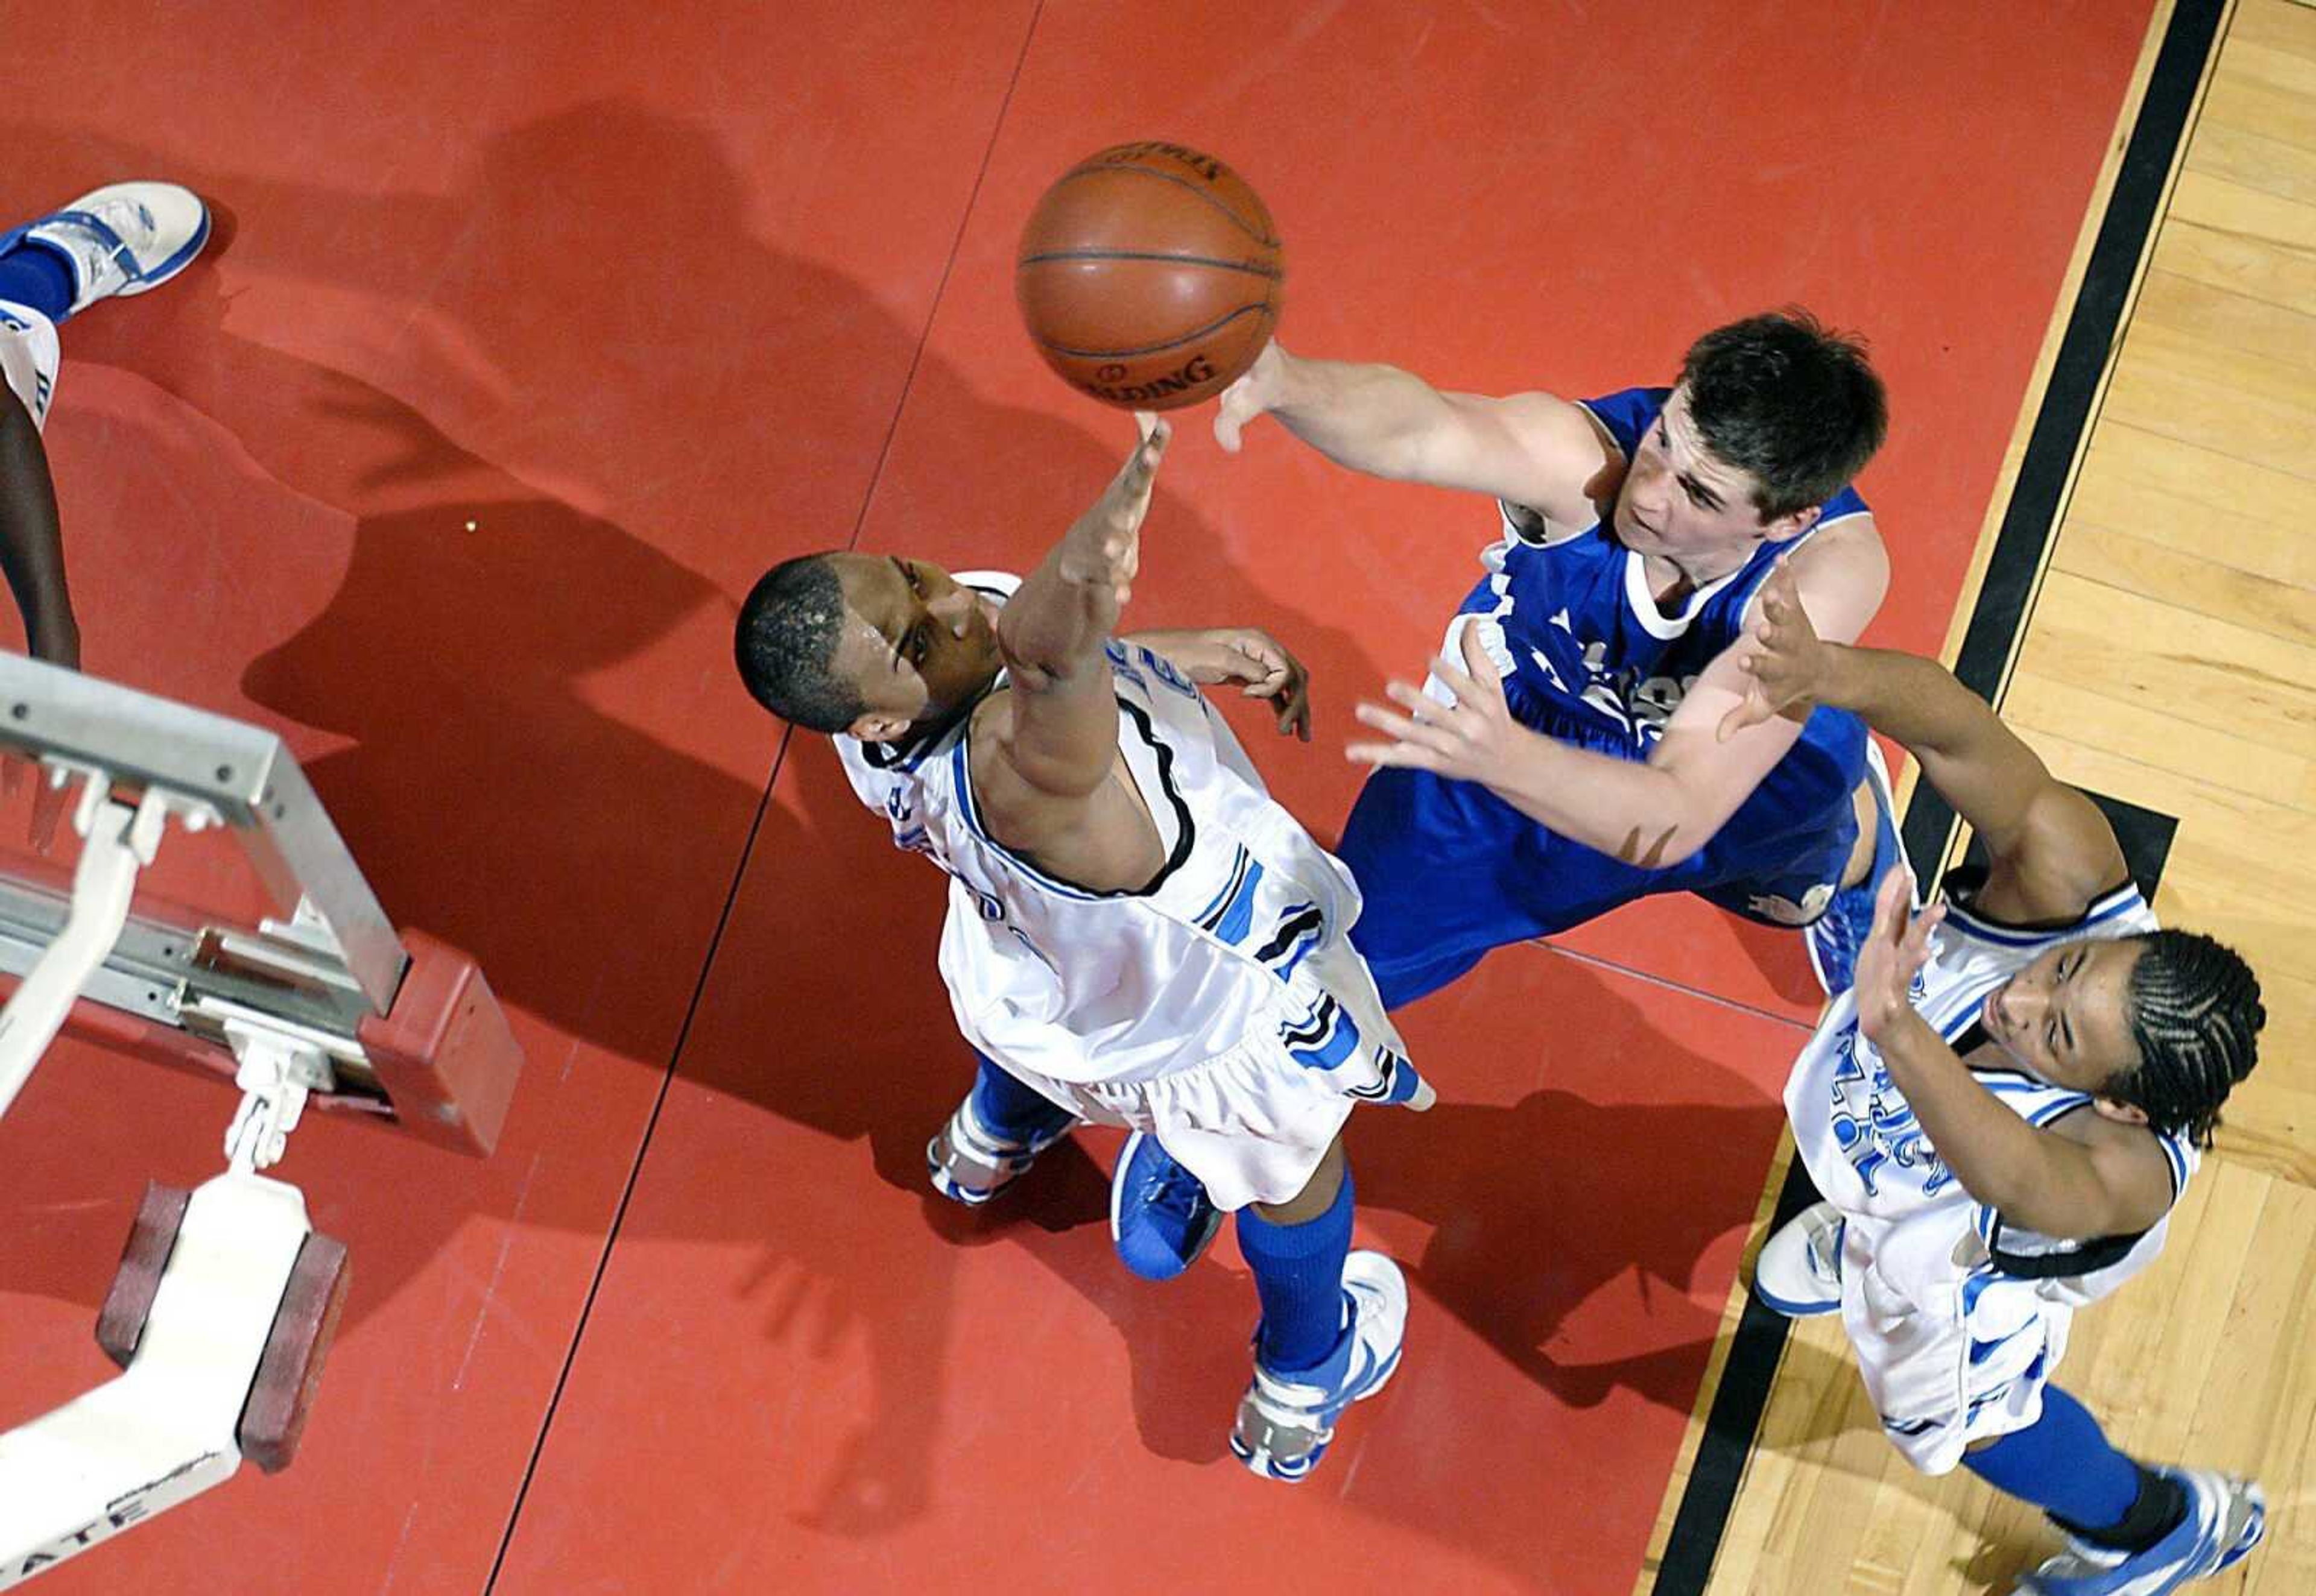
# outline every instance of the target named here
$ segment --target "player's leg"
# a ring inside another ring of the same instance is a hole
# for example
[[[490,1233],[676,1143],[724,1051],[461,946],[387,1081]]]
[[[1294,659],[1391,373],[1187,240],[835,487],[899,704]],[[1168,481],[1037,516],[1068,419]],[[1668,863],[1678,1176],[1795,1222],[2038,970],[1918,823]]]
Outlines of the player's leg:
[[[192,262],[210,236],[210,217],[205,205],[189,189],[165,182],[133,182],[108,184],[0,236],[0,270],[8,270],[17,291],[43,295],[49,303],[57,301],[54,265],[60,262],[69,277],[69,290],[56,311],[28,298],[52,321],[61,323],[102,298],[143,294],[168,280]]]
[[[1829,997],[1848,989],[1882,880],[1903,863],[1885,769],[1862,722],[1848,714],[1822,709],[1813,715],[1801,740],[1682,873],[1693,872],[1703,879],[1691,889],[1721,908],[1763,923],[1802,927],[1813,971]]]
[[[986,1202],[1011,1186],[1031,1165],[1038,1154],[1073,1128],[1077,1117],[984,1056],[977,1055],[978,1069],[974,1086],[926,1148],[931,1184],[945,1197],[973,1207]]]
[[[2113,1447],[2092,1415],[2069,1394],[2053,1386],[2042,1391],[2042,1415],[2032,1424],[1967,1450],[1962,1464],[1995,1488],[2040,1507],[2069,1536],[2070,1547],[2028,1578],[2025,1588],[2052,1596],[2107,1596],[2114,1592],[2162,1592],[2232,1565],[2256,1547],[2265,1530],[2265,1499],[2258,1485],[2213,1472],[2144,1466]]]
[[[1378,1253],[1350,1250],[1354,1185],[1338,1136],[1301,1192],[1281,1204],[1250,1204],[1238,1212],[1238,1239],[1254,1280],[1262,1311],[1254,1341],[1254,1378],[1242,1401],[1231,1439],[1232,1451],[1255,1473],[1288,1482],[1305,1478],[1324,1454],[1341,1414],[1350,1404],[1378,1392],[1399,1365],[1407,1308],[1406,1285],[1396,1265]]]
[[[1460,978],[1493,948],[1549,934],[1581,918],[1543,919],[1517,891],[1529,875],[1546,885],[1556,877],[1548,859],[1559,839],[1482,787],[1401,767],[1382,767],[1369,775],[1348,818],[1335,853],[1352,872],[1363,901],[1350,940],[1367,962],[1387,1008],[1399,1008]]]
[[[1792,1220],[1765,1244],[1756,1268],[1755,1291],[1780,1311],[1808,1314],[1839,1307],[1865,1382],[1891,1440],[1915,1467],[1935,1475],[1961,1464],[2000,1490],[2038,1505],[2070,1536],[2070,1549],[2046,1563],[2023,1588],[2053,1596],[2153,1596],[2236,1562],[2256,1546],[2265,1529],[2265,1503],[2258,1485],[2211,1472],[2146,1467],[2113,1448],[2087,1410],[2046,1379],[2065,1349],[2068,1310],[2037,1298],[2029,1283],[1977,1272],[1975,1290],[1957,1290],[1945,1265],[1916,1246],[1893,1255],[1877,1250],[1891,1227],[1819,1204]],[[1935,1291],[1906,1281],[1908,1266],[1941,1273]],[[1976,1302],[1958,1317],[1942,1305]]]
[[[1885,874],[1901,864],[1902,856],[1887,768],[1870,735],[1865,743],[1865,774],[1851,800],[1858,834],[1839,885],[1824,914],[1804,929],[1805,946],[1821,986],[1829,998],[1839,996],[1851,986],[1857,954],[1872,923],[1875,902]]]

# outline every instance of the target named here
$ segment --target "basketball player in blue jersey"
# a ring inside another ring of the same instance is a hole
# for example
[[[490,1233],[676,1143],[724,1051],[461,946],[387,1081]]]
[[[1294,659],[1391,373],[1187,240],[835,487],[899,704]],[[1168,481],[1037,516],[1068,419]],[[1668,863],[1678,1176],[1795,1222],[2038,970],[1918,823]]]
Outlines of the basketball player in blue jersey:
[[[1886,1433],[1913,1465],[1933,1475],[1961,1466],[2046,1512],[2071,1542],[2026,1583],[2044,1596],[2155,1596],[2239,1561],[2262,1537],[2265,1502],[2257,1485],[2204,1470],[2144,1467],[2115,1450],[2080,1403],[2051,1383],[2075,1314],[2151,1264],[2232,1086],[2252,1069],[2264,1016],[2257,979],[2238,954],[2205,935],[2158,928],[2101,811],[2049,772],[1981,701],[1930,661],[1822,643],[1785,577],[1765,589],[1750,696],[1733,724],[1842,706],[1913,751],[1929,782],[1971,825],[1990,856],[1986,868],[1948,877],[1942,903],[1911,918],[1902,871],[1884,883],[1850,990],[1831,1006],[1795,1065],[1785,1095],[1798,1151],[1824,1201],[1768,1241],[1756,1268],[1755,1291],[1787,1315],[1840,1312]]]
[[[1877,610],[1889,567],[1873,518],[1848,482],[1877,448],[1886,427],[1883,388],[1858,348],[1798,313],[1756,316],[1706,334],[1688,350],[1677,383],[1574,403],[1538,392],[1496,398],[1447,393],[1394,368],[1296,359],[1274,345],[1222,396],[1215,432],[1235,453],[1246,422],[1267,413],[1338,464],[1379,476],[1487,493],[1498,501],[1501,533],[1453,624],[1428,692],[1394,683],[1398,711],[1365,705],[1359,717],[1391,740],[1353,745],[1351,758],[1376,766],[1349,817],[1340,848],[1367,900],[1355,938],[1393,1008],[1455,980],[1494,947],[1562,931],[1649,893],[1688,890],[1752,919],[1806,927],[1812,963],[1829,993],[1842,989],[1881,875],[1898,856],[1886,787],[1856,717],[1828,710],[1800,726],[1779,719],[1723,740],[1717,727],[1742,696],[1734,655],[1769,563],[1787,558],[1812,616],[1827,637],[1853,639]]]
[[[958,1023],[981,1060],[975,1086],[928,1148],[934,1187],[962,1203],[988,1201],[1080,1121],[1132,1127],[1113,1184],[1112,1232],[1129,1267],[1155,1279],[1182,1272],[1232,1210],[1260,1304],[1253,1370],[1230,1442],[1257,1474],[1298,1481],[1318,1462],[1345,1407],[1381,1388],[1399,1361],[1408,1298],[1400,1271],[1380,1254],[1350,1251],[1353,1188],[1338,1133],[1356,1102],[1430,1103],[1347,935],[1360,909],[1352,876],[1275,802],[1198,684],[1236,683],[1279,707],[1279,730],[1308,732],[1302,669],[1273,640],[1251,631],[1110,636],[1137,566],[1140,528],[1168,430],[1145,416],[1144,439],[1109,489],[1027,579],[950,576],[928,562],[842,554],[804,556],[769,572],[742,607],[735,644],[741,676],[762,705],[791,723],[833,734],[856,793],[892,825],[896,846],[925,854],[951,877],[940,960]]]
[[[28,652],[47,661],[78,668],[81,639],[67,589],[54,488],[40,433],[53,396],[60,360],[57,326],[101,299],[145,293],[182,271],[199,254],[210,231],[208,209],[192,191],[166,182],[124,182],[102,188],[0,236],[0,563],[25,624]]]

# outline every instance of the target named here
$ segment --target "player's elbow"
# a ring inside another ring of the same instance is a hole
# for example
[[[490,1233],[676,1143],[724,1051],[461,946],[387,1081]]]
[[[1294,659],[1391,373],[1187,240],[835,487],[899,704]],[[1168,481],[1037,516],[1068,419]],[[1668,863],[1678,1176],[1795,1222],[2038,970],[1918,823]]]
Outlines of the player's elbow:
[[[1651,872],[1669,870],[1687,863],[1713,840],[1726,820],[1726,811],[1675,784],[1657,797],[1630,825],[1618,853],[1624,862]]]

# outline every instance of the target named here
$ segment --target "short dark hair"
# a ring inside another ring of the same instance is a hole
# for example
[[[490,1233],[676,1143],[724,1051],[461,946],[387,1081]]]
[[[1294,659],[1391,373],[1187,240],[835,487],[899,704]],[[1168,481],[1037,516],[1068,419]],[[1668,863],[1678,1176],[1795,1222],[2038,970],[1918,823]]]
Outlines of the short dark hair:
[[[1882,382],[1870,367],[1861,339],[1828,331],[1806,310],[1792,307],[1750,317],[1707,332],[1693,343],[1684,359],[1679,380],[1687,386],[1689,412],[1706,445],[1717,458],[1752,475],[1760,484],[1753,503],[1764,521],[1820,505],[1850,482],[1877,450],[1887,430],[1886,398]]]
[[[2141,1109],[2159,1133],[2187,1135],[2197,1146],[2209,1147],[2227,1095],[2257,1063],[2258,1037],[2266,1019],[2258,978],[2238,953],[2204,934],[2165,929],[2129,938],[2142,949],[2130,973],[2125,998],[2130,1029],[2142,1058],[2138,1067],[2113,1077],[2102,1095]]]
[[[753,697],[773,714],[797,726],[825,733],[844,732],[866,710],[858,692],[832,671],[846,609],[838,573],[824,553],[791,558],[772,568],[755,584],[740,608],[735,634],[735,661],[742,679]]]

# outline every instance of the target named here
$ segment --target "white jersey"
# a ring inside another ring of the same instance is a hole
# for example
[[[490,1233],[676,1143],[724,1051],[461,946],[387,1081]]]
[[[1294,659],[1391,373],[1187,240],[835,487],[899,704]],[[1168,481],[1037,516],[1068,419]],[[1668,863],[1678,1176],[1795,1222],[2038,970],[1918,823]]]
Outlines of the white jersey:
[[[1785,1097],[1798,1150],[1820,1192],[1846,1213],[1951,1236],[1974,1231],[1989,1267],[2008,1278],[2039,1280],[2044,1291],[2080,1303],[2106,1294],[2159,1253],[2168,1219],[2140,1236],[2062,1242],[2023,1231],[1964,1190],[1929,1141],[1872,1043],[1857,1031],[1855,993],[1845,993],[1829,1011],[1794,1068]],[[1946,918],[1933,934],[1930,958],[1913,983],[1913,1006],[1951,1044],[1975,1025],[1987,996],[2050,948],[2077,940],[2120,937],[2156,929],[2156,919],[2135,887],[2126,884],[2094,902],[2078,922],[2063,927],[2025,932],[1976,918],[1964,900],[1949,895]],[[2054,1086],[2016,1068],[1976,1068],[1975,1079],[2029,1123],[2041,1127],[2091,1104],[2089,1094]],[[2197,1165],[2197,1150],[2185,1135],[2157,1137],[2171,1166],[2175,1200]],[[1936,1239],[1925,1236],[1927,1257],[1940,1252]]]
[[[43,426],[53,395],[60,359],[59,342],[53,322],[39,311],[13,302],[0,300],[0,375],[29,411],[37,427]]]
[[[1843,1212],[1841,1317],[1887,1436],[1915,1466],[1935,1475],[1955,1467],[1970,1446],[2033,1425],[2043,1412],[2043,1394],[2066,1350],[2072,1314],[2149,1265],[2162,1247],[2169,1216],[2141,1235],[2087,1239],[2047,1238],[2015,1226],[1964,1190],[1929,1141],[1872,1043],[1857,1032],[1855,994],[1845,994],[1829,1011],[1795,1065],[1785,1096],[1799,1153],[1820,1192]],[[1949,879],[1948,911],[1911,994],[1916,1009],[1947,1042],[1965,1045],[1989,994],[2051,947],[2080,940],[2124,936],[2154,929],[2157,922],[2134,886],[2104,895],[2072,926],[2029,932],[2003,927],[1971,914],[1962,882]],[[1974,1068],[1975,1078],[2008,1107],[2038,1128],[2088,1107],[2092,1097],[2012,1068]],[[2183,1136],[2160,1136],[2177,1199],[2196,1166],[2196,1148]]]
[[[856,794],[891,823],[896,846],[925,854],[950,875],[950,901],[939,955],[958,1025],[972,1044],[1020,1074],[1057,1083],[1143,1083],[1228,1056],[1254,1038],[1315,1078],[1334,1077],[1350,1096],[1395,1097],[1403,1047],[1347,938],[1361,902],[1350,873],[1270,797],[1226,723],[1168,661],[1127,641],[1107,645],[1117,695],[1119,755],[1158,829],[1166,863],[1140,891],[1095,891],[1056,879],[993,839],[981,820],[974,796],[969,716],[931,742],[904,748],[834,739]],[[1012,591],[1013,579],[979,575],[958,579],[1002,598]]]

